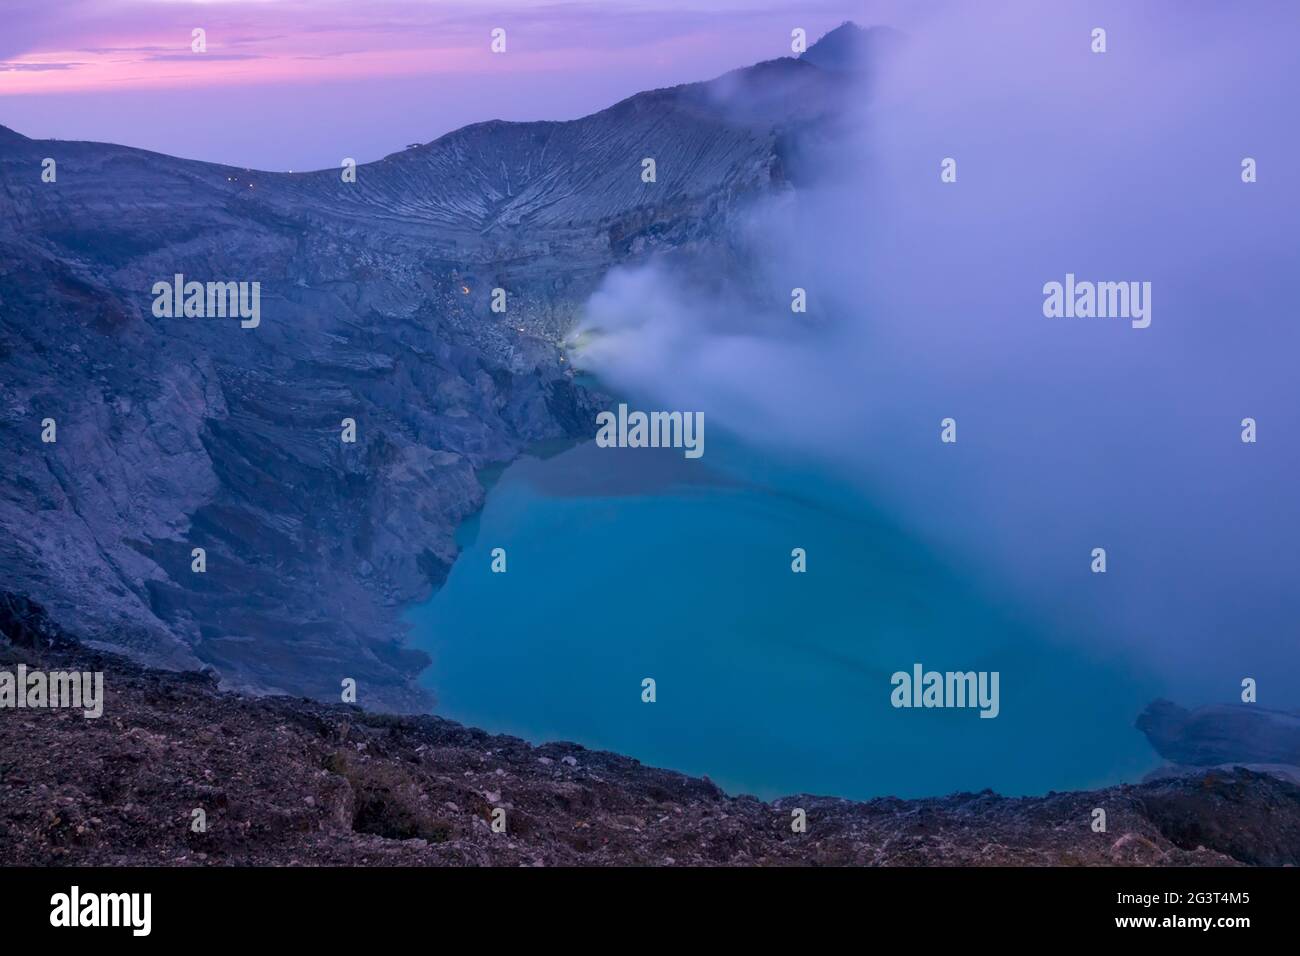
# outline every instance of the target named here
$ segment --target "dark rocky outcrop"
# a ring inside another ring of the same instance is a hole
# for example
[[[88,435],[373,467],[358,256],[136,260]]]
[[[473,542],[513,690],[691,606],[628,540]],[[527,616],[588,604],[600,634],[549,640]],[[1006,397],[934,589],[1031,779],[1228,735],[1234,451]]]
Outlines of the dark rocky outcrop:
[[[1160,755],[1177,764],[1196,766],[1212,766],[1229,762],[1300,765],[1300,714],[1268,709],[1254,704],[1215,705],[1188,710],[1165,699],[1151,703],[1138,719],[1137,725]]]
[[[936,799],[851,801],[802,795],[771,802],[726,795],[709,781],[646,767],[631,759],[563,743],[534,746],[430,716],[395,717],[289,697],[251,698],[219,690],[210,675],[152,670],[67,640],[25,606],[6,618],[5,633],[21,624],[22,644],[0,639],[0,670],[29,667],[105,671],[105,715],[88,720],[68,710],[0,710],[0,864],[319,865],[1223,865],[1300,863],[1300,787],[1247,770],[1209,771],[1139,785],[1025,798],[966,793]],[[807,833],[792,833],[791,812],[798,807],[807,813]],[[1090,829],[1095,807],[1107,811],[1107,832]],[[505,810],[506,832],[493,832],[490,823],[495,808]],[[191,828],[196,808],[206,814],[206,832]]]
[[[1209,768],[1224,771],[1240,768],[1273,776],[1300,785],[1300,714],[1263,708],[1255,704],[1215,705],[1189,710],[1166,700],[1158,700],[1149,705],[1139,717],[1135,726],[1145,734],[1155,750],[1170,763],[1149,773],[1145,779],[1152,782],[1178,776],[1200,776]]]

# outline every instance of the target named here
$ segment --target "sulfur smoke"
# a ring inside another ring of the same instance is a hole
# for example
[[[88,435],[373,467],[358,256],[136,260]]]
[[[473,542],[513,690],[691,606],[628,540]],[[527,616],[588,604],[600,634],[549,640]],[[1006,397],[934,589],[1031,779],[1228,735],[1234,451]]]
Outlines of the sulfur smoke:
[[[697,410],[758,446],[844,473],[918,536],[928,539],[1062,639],[1087,642],[1101,654],[1133,654],[1188,701],[1233,700],[1242,676],[1259,679],[1264,706],[1300,706],[1300,498],[1294,488],[1300,457],[1295,299],[1297,194],[1291,160],[1300,152],[1292,98],[1300,72],[1293,49],[1300,11],[1284,3],[1251,4],[1249,12],[1213,4],[1169,2],[1141,7],[1023,3],[872,7],[907,40],[854,96],[848,124],[813,155],[814,176],[752,209],[742,232],[748,267],[719,289],[671,258],[613,272],[587,306],[578,360],[616,388],[664,408]],[[1151,282],[1152,325],[1138,330],[1122,319],[1044,317],[1043,286],[1069,273],[1088,280]],[[1088,570],[1096,546],[1107,549],[1107,574]],[[794,287],[807,289],[808,313],[789,310]],[[943,418],[957,421],[957,444],[939,442]],[[1241,442],[1242,419],[1258,422],[1258,442]],[[956,160],[956,183],[940,182],[941,161]],[[1246,156],[1257,160],[1258,182],[1240,178]],[[1097,27],[1106,29],[1106,53],[1090,50]]]

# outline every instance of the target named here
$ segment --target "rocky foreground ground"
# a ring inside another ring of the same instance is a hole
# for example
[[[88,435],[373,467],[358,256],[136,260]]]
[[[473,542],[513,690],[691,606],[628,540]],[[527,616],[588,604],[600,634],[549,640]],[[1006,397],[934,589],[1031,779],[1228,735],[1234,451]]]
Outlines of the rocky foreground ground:
[[[921,800],[879,799],[864,802],[798,795],[770,803],[727,795],[709,781],[643,766],[635,760],[561,743],[534,747],[517,738],[493,735],[432,716],[394,717],[288,697],[253,698],[220,691],[207,674],[156,671],[87,648],[54,633],[38,614],[22,620],[11,614],[0,642],[0,669],[104,670],[105,714],[91,720],[74,711],[0,709],[0,864],[653,865],[1276,865],[1300,863],[1300,786],[1246,769],[1219,769],[1097,791],[1012,799],[987,792]],[[806,810],[807,832],[791,832],[793,809]],[[1095,807],[1107,811],[1106,833],[1090,829]],[[192,828],[196,808],[206,815],[206,833]],[[495,809],[504,810],[505,832],[493,832]]]

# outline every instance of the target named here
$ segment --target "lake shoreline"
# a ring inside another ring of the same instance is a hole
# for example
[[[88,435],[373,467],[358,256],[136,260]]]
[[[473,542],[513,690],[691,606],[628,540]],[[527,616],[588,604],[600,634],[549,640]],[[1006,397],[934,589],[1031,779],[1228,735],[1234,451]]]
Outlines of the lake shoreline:
[[[407,613],[408,641],[434,661],[419,680],[438,700],[437,714],[532,741],[570,740],[714,779],[727,791],[771,798],[792,790],[836,793],[861,800],[887,792],[909,797],[982,788],[1027,795],[1136,781],[1160,763],[1131,722],[1159,692],[1112,665],[1040,638],[890,522],[822,475],[801,472],[714,431],[706,457],[688,461],[672,450],[598,448],[592,441],[549,442],[540,455],[527,450],[491,477],[483,506],[456,532],[460,551],[442,589]],[[910,723],[889,706],[890,675],[920,660],[950,670],[1003,671],[1009,712],[962,726],[952,711],[917,712]],[[633,611],[617,596],[634,582],[662,597]],[[791,548],[809,542],[809,575],[791,574]],[[653,678],[662,697],[645,710],[639,696],[644,678]],[[1093,738],[1069,742],[1083,724],[1095,727]],[[1024,768],[1014,752],[1031,752],[1038,767]],[[929,755],[922,765],[904,755],[917,749]],[[867,605],[853,596],[870,580]],[[1034,707],[1045,710],[1046,719],[1030,720]],[[1087,678],[1105,691],[1093,698]]]
[[[62,720],[42,713],[23,723],[0,719],[0,751],[10,756],[0,808],[0,848],[11,865],[277,866],[282,865],[574,866],[579,865],[700,866],[736,865],[1041,866],[1276,866],[1300,863],[1300,845],[1283,835],[1300,833],[1300,787],[1264,774],[1213,769],[1149,783],[1017,799],[984,792],[911,800],[887,797],[862,802],[803,794],[766,802],[747,796],[729,796],[707,779],[649,767],[631,758],[562,742],[535,746],[436,717],[385,714],[304,698],[251,696],[219,689],[213,675],[156,670],[79,643],[51,623],[40,608],[0,603],[0,664],[104,672],[111,721]],[[219,796],[219,823],[198,836],[174,821],[190,819],[196,791]],[[46,822],[52,819],[80,821],[76,841]],[[489,823],[495,808],[505,812],[506,836],[492,831]],[[1097,807],[1107,810],[1106,832],[1090,827]],[[214,763],[224,769],[217,792],[209,779]],[[803,833],[791,828],[801,810],[807,825]],[[165,730],[166,760],[154,753]],[[51,778],[67,781],[60,789],[40,785]],[[120,727],[150,728],[150,732],[123,734]]]

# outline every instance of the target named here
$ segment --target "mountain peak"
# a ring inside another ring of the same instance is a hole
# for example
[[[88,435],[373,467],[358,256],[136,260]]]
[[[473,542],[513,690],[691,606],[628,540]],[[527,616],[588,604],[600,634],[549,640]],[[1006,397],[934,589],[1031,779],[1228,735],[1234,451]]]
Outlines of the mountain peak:
[[[889,27],[864,28],[851,21],[846,21],[824,35],[799,57],[822,69],[845,72],[860,72],[871,66],[874,60],[894,47],[903,35]]]

